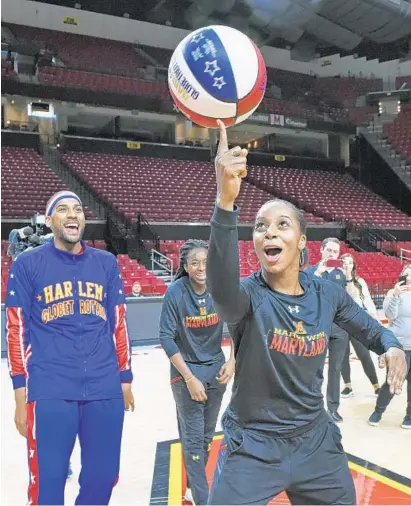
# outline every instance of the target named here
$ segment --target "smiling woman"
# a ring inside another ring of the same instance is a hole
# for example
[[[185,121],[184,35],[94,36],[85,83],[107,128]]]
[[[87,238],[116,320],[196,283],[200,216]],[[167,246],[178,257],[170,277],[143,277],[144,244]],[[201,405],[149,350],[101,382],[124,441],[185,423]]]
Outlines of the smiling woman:
[[[300,211],[288,202],[276,200],[265,203],[258,213],[253,235],[255,250],[261,264],[261,270],[240,281],[237,222],[239,210],[235,204],[246,170],[246,151],[237,146],[229,151],[225,126],[220,121],[220,142],[216,158],[217,200],[212,220],[207,267],[207,282],[218,313],[227,323],[235,348],[236,370],[231,400],[222,421],[226,442],[220,455],[208,504],[266,504],[284,490],[293,504],[355,504],[355,491],[346,456],[341,443],[341,432],[325,410],[321,388],[329,335],[333,321],[354,335],[368,348],[385,357],[389,364],[390,390],[400,394],[406,371],[405,356],[398,341],[390,331],[381,326],[356,304],[341,286],[300,271],[300,265],[306,243],[305,223]]]
[[[160,338],[163,348],[171,362],[170,372],[172,392],[176,403],[178,427],[188,479],[188,491],[185,499],[198,505],[207,504],[208,494],[208,487],[205,469],[209,454],[209,448],[215,429],[225,389],[234,372],[233,349],[230,358],[226,363],[222,349],[223,323],[216,313],[213,301],[206,287],[206,270],[208,247],[205,242],[198,240],[189,240],[180,249],[180,265],[174,281],[167,291],[164,299],[160,321]]]

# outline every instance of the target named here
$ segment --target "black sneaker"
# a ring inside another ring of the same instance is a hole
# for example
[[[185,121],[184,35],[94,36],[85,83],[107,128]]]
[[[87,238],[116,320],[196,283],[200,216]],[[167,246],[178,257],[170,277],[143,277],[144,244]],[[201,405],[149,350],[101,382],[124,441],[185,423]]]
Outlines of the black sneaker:
[[[374,411],[372,415],[370,417],[368,421],[369,425],[375,427],[377,427],[382,417],[382,414],[376,411]]]
[[[343,418],[341,417],[337,411],[328,411],[329,416],[330,416],[335,423],[339,423],[343,422]]]
[[[341,393],[341,397],[346,398],[352,397],[354,395],[353,392],[352,388],[348,387],[345,387],[343,391]]]
[[[406,429],[411,429],[411,415],[409,416],[407,415],[404,419],[401,425],[401,428]]]

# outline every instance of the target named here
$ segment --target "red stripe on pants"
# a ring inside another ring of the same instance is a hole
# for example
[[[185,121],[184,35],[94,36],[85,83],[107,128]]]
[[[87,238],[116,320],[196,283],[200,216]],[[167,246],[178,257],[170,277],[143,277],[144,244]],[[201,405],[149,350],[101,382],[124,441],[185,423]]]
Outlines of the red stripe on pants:
[[[39,472],[36,437],[36,415],[35,417],[36,401],[27,404],[26,410],[27,416],[27,435],[28,455],[30,479],[29,483],[28,492],[29,505],[38,505],[39,487]]]

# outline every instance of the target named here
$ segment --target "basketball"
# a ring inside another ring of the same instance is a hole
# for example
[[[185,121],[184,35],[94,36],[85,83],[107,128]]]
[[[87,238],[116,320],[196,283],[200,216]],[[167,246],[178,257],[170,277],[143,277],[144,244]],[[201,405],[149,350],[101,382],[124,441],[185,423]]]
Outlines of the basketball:
[[[201,28],[191,33],[180,42],[171,57],[168,74],[168,82],[171,95],[178,109],[195,123],[204,127],[217,128],[217,119],[221,119],[227,127],[241,123],[255,111],[263,98],[266,86],[266,66],[260,50],[250,38],[241,32],[231,27],[217,25]]]

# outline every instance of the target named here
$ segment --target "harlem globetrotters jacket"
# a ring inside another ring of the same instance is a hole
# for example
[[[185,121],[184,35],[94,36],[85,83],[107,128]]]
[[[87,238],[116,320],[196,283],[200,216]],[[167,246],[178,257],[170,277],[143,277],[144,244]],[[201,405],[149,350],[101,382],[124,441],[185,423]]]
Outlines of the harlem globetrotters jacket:
[[[87,401],[122,397],[121,382],[132,382],[131,351],[126,322],[126,308],[120,272],[116,259],[112,254],[89,247],[83,241],[81,254],[73,254],[57,249],[52,241],[18,257],[11,267],[8,284],[6,303],[6,327],[9,369],[14,389],[26,386],[28,403],[39,399],[58,399]]]

